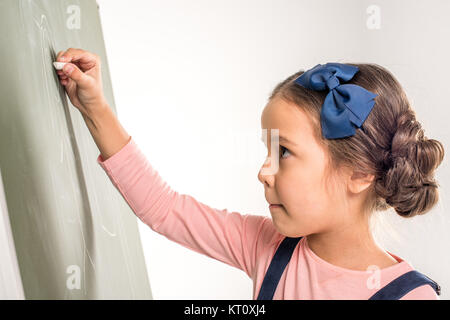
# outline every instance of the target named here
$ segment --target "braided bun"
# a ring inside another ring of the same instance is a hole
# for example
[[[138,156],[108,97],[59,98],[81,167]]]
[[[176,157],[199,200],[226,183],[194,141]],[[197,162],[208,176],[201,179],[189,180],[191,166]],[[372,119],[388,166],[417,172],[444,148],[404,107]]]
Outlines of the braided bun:
[[[439,198],[438,185],[434,178],[434,171],[443,160],[444,153],[444,149],[442,145],[439,141],[432,139],[428,139],[424,136],[424,132],[419,122],[414,119],[414,113],[408,112],[398,117],[398,128],[392,140],[392,145],[390,150],[384,154],[383,162],[385,173],[382,177],[378,179],[375,188],[377,194],[385,199],[386,203],[394,208],[397,213],[404,217],[410,217],[426,213],[437,203]]]

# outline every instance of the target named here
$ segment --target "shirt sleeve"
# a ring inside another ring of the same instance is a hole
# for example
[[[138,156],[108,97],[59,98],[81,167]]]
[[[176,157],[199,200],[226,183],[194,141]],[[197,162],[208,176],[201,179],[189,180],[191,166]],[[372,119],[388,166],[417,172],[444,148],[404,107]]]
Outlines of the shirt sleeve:
[[[425,284],[414,289],[409,292],[401,298],[399,299],[402,300],[440,300],[439,296],[437,295],[435,290],[429,285]]]
[[[230,212],[226,209],[216,209],[198,201],[190,195],[181,194],[174,190],[163,180],[155,169],[150,163],[131,137],[128,143],[112,156],[105,160],[99,154],[97,161],[138,218],[156,232],[185,247],[242,270],[252,279],[254,275],[257,255],[263,248],[257,248],[260,235],[264,223],[269,217],[253,215],[243,215],[237,212]]]

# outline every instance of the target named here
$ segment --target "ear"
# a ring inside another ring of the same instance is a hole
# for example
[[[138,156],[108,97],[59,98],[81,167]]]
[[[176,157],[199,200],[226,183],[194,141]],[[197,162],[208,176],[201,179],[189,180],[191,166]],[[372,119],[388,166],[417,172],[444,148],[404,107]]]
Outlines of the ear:
[[[358,193],[362,192],[368,188],[371,184],[375,178],[373,174],[367,174],[362,172],[352,171],[350,175],[349,174],[348,185],[349,191],[353,193]]]

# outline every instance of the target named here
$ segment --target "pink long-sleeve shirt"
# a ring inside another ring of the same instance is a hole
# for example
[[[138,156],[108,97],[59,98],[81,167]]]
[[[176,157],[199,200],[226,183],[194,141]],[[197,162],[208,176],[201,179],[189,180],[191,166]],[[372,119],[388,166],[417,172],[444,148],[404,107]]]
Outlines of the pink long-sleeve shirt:
[[[115,154],[105,160],[99,154],[97,161],[138,218],[156,232],[185,247],[242,270],[253,280],[253,299],[257,298],[263,279],[278,246],[285,237],[277,231],[269,217],[230,212],[226,209],[216,209],[198,201],[191,196],[179,193],[171,188],[160,176],[131,137],[127,144]],[[375,285],[373,272],[346,269],[329,263],[317,256],[309,247],[306,236],[300,240],[278,284],[273,299],[367,299],[377,291],[395,278],[414,269],[408,262],[389,252],[399,263],[378,271],[379,287]],[[423,285],[405,295],[402,299],[439,299],[432,287],[428,285]]]

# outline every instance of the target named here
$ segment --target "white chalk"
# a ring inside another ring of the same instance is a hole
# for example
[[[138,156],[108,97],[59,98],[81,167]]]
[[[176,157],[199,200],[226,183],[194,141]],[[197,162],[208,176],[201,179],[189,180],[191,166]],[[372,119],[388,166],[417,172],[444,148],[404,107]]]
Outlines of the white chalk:
[[[62,70],[64,66],[66,63],[62,62],[53,62],[53,64],[55,68],[55,69],[59,70]]]

